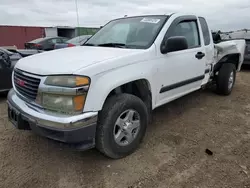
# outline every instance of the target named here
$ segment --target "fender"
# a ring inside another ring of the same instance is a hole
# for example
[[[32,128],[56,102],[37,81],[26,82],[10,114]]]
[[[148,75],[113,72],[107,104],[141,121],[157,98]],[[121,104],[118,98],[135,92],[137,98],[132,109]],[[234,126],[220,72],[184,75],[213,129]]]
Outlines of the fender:
[[[215,44],[215,48],[217,52],[215,61],[217,62],[217,63],[214,68],[215,72],[216,70],[217,72],[223,63],[231,62],[235,64],[236,66],[237,71],[240,71],[244,60],[245,51],[246,47],[246,40],[234,39],[233,40],[229,40],[221,42],[217,44]]]
[[[153,74],[156,70],[153,60],[149,60],[149,61],[140,62],[115,69],[112,69],[108,71],[98,75],[92,78],[90,88],[87,95],[84,110],[84,112],[91,111],[99,111],[101,110],[106,99],[111,91],[116,88],[124,84],[134,81],[142,79],[148,80],[147,81],[151,90],[152,96],[152,106],[154,106],[155,96],[156,96],[155,89],[150,87],[154,85]]]
[[[238,70],[239,71],[241,66],[240,61],[240,55],[242,54],[238,53],[238,55],[236,52],[235,54],[231,54],[223,56],[218,63],[215,64],[213,70],[215,74],[220,69],[222,65],[226,63],[230,63],[235,64],[236,70]]]

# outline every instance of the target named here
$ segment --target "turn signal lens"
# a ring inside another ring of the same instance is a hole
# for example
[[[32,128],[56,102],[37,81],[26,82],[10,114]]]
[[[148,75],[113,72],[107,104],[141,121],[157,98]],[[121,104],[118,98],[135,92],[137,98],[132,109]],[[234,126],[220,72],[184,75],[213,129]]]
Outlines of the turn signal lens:
[[[74,107],[75,111],[79,111],[83,109],[85,101],[85,95],[80,95],[82,96],[75,96],[74,99]]]
[[[76,77],[76,86],[88,85],[89,83],[89,79],[86,77]]]

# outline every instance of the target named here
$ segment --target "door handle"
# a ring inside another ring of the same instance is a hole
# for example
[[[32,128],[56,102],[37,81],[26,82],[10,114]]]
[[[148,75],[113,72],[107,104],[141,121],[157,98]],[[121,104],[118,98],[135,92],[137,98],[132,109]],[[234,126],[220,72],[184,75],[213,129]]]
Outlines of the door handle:
[[[201,52],[196,52],[198,53],[194,56],[198,59],[202,59],[205,55],[205,53]]]

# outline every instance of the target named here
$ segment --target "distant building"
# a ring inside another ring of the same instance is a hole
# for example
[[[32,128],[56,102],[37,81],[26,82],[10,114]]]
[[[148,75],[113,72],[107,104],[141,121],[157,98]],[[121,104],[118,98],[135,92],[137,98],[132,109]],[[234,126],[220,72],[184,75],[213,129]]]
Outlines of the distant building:
[[[3,25],[5,26],[0,26],[0,46],[15,46],[20,49],[24,48],[24,43],[35,39],[47,36],[61,36],[69,38],[72,38],[76,36],[88,34],[93,34],[98,31],[99,28],[76,27],[59,26],[57,27],[39,27],[19,26],[7,26]]]
[[[56,27],[51,27],[45,28],[45,35],[48,36],[61,36],[63,37],[72,38],[76,36],[83,35],[92,35],[97,32],[99,28],[95,28],[79,27],[72,27],[62,26],[58,26]]]
[[[14,26],[0,26],[0,46],[15,46],[18,48],[24,48],[24,43],[28,41],[32,40],[36,38],[44,37],[45,35],[44,28],[42,27],[32,27]]]

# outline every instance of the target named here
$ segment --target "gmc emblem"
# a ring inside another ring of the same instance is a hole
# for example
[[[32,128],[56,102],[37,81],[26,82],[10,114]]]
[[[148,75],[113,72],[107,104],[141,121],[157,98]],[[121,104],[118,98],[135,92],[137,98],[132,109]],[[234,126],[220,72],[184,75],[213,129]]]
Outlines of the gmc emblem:
[[[24,85],[25,87],[25,81],[21,80],[22,79],[17,79],[17,83],[18,85],[23,87]]]

